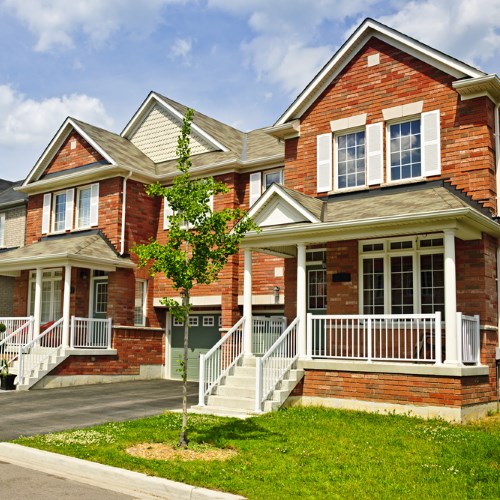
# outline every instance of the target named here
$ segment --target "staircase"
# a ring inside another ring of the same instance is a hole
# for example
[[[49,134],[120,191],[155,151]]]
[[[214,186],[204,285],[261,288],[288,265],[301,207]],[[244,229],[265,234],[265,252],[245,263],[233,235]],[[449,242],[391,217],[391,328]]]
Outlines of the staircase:
[[[55,352],[51,349],[42,347],[36,347],[33,354],[38,358],[43,360],[36,364],[27,372],[25,371],[24,376],[21,380],[17,379],[17,390],[28,390],[32,387],[61,363],[69,356],[61,349]],[[12,366],[11,373],[19,374],[19,362],[17,359]]]
[[[281,407],[297,384],[304,376],[304,370],[291,369],[270,396],[263,403],[261,412],[256,411],[256,371],[257,357],[249,356],[241,359],[223,379],[219,385],[214,389],[214,393],[207,397],[207,404],[203,406],[198,405],[190,408],[190,412],[197,413],[246,418],[260,413],[275,411]]]

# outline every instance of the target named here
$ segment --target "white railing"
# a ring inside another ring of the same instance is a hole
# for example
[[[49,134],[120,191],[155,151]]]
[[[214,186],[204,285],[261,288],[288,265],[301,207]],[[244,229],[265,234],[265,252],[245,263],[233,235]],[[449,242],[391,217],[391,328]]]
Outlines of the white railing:
[[[10,367],[18,357],[19,351],[19,347],[27,344],[33,337],[33,331],[34,317],[27,317],[25,318],[1,318],[0,323],[4,323],[7,327],[7,330],[1,334],[0,343],[0,359],[5,359]]]
[[[62,344],[62,330],[63,318],[60,318],[39,335],[30,341],[25,345],[19,347],[19,369],[17,381],[18,385],[23,385],[26,379],[33,375],[41,367],[43,363],[48,362],[52,356],[57,354]]]
[[[71,324],[70,347],[73,348],[111,348],[112,328],[112,318],[105,319],[85,318],[71,316]]]
[[[472,316],[467,316],[457,312],[457,327],[459,330],[458,340],[459,338],[459,348],[461,348],[461,359],[463,363],[473,363],[479,365],[480,363],[480,321],[478,315]]]
[[[252,350],[253,354],[260,355],[266,353],[270,348],[282,334],[286,327],[286,318],[281,316],[270,317],[258,316],[252,316]]]
[[[200,354],[200,361],[199,390],[199,406],[205,406],[205,397],[210,394],[222,379],[243,355],[243,331],[246,317],[242,317],[206,354]]]
[[[326,358],[374,361],[430,362],[438,364],[442,363],[441,330],[441,314],[437,312],[433,314],[391,315],[316,315],[308,314],[307,341],[307,354],[314,358]]]
[[[282,334],[265,354],[260,358],[256,358],[256,390],[255,411],[259,413],[262,409],[262,404],[275,389],[292,367],[297,360],[298,356],[297,345],[297,328],[300,320],[298,316]]]

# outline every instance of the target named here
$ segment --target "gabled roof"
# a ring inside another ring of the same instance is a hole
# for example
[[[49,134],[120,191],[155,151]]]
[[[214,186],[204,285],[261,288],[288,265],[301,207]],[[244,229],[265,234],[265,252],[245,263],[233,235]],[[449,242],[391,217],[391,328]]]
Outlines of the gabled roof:
[[[320,71],[276,122],[275,127],[302,116],[305,111],[317,98],[331,82],[345,67],[371,38],[375,37],[410,54],[419,59],[445,72],[458,79],[465,78],[478,78],[487,74],[471,66],[428,46],[373,19],[367,18],[362,23]]]
[[[148,174],[154,174],[154,163],[131,143],[125,139],[118,135],[101,128],[83,122],[74,118],[68,117],[59,129],[25,180],[22,186],[25,186],[40,179],[40,178],[69,135],[74,131],[86,140],[105,160],[109,165],[118,166]]]

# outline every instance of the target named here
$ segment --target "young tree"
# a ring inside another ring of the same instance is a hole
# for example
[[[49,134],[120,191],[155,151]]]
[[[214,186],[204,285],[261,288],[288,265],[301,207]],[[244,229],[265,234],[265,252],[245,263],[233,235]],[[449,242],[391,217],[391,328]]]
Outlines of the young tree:
[[[180,302],[170,297],[163,298],[162,303],[168,307],[175,318],[184,323],[184,353],[181,368],[183,387],[183,410],[182,425],[180,433],[179,446],[184,447],[188,446],[187,425],[187,386],[189,315],[191,308],[191,291],[196,284],[212,284],[227,262],[229,257],[237,253],[240,241],[248,231],[257,229],[252,220],[248,218],[245,211],[238,208],[228,208],[218,211],[213,211],[210,206],[211,196],[228,192],[229,188],[223,183],[217,182],[212,177],[191,179],[190,139],[191,125],[194,114],[193,109],[188,109],[184,118],[176,152],[178,157],[177,167],[180,172],[171,187],[164,187],[158,183],[147,186],[146,191],[149,196],[160,196],[165,198],[173,213],[169,217],[169,230],[167,242],[163,245],[152,239],[148,244],[136,245],[132,250],[138,255],[140,267],[148,266],[151,276],[161,272],[172,281],[172,286],[180,295]]]

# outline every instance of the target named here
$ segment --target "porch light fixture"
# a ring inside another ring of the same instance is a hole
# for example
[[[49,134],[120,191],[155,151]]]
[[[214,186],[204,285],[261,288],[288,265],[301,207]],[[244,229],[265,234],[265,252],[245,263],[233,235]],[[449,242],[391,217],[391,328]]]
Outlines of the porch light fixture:
[[[278,304],[279,302],[280,292],[280,288],[279,286],[275,286],[273,290],[274,294],[275,303]]]

